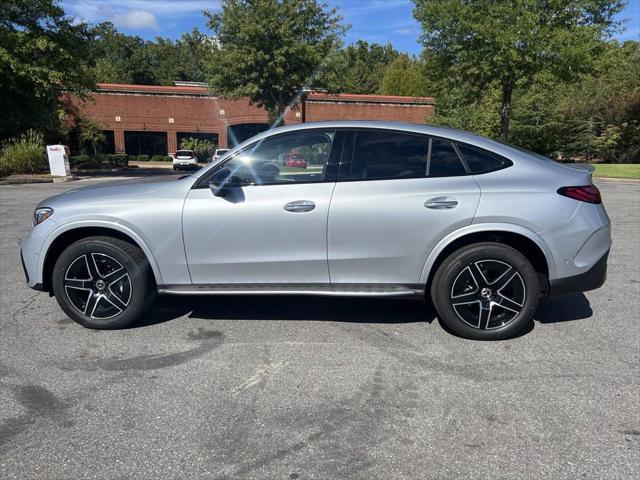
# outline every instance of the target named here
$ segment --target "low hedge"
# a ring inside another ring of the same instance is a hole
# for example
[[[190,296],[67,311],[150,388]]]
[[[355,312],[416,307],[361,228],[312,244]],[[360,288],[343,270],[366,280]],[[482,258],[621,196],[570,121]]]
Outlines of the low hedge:
[[[136,161],[140,162],[144,162],[149,161],[149,155],[143,154],[139,155],[137,155],[136,160]]]
[[[82,154],[68,157],[71,169],[89,169],[104,168],[127,167],[128,163],[129,155],[125,154],[102,154],[97,157]]]
[[[128,165],[128,161],[129,157],[127,154],[114,154],[112,160],[113,163],[119,166],[123,166],[123,167]]]
[[[69,163],[71,168],[76,168],[79,166],[78,165],[90,162],[92,160],[90,156],[88,155],[77,155],[73,156],[69,156]]]
[[[167,155],[163,157],[163,161],[167,162],[171,162],[173,161],[173,157],[169,156],[171,155]]]
[[[151,157],[151,161],[158,162],[162,162],[164,157],[161,155],[154,155]]]

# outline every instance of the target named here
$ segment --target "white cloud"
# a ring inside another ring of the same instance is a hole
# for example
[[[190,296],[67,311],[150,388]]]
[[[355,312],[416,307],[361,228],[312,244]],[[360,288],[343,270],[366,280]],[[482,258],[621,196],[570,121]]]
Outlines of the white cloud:
[[[130,10],[124,12],[115,14],[112,19],[113,23],[118,27],[145,29],[155,29],[160,26],[156,17],[153,13],[143,10]]]
[[[205,10],[217,10],[220,6],[219,0],[96,0],[62,0],[61,4],[67,13],[78,16],[89,22],[96,22],[108,20],[117,15],[122,15],[130,11],[139,11],[152,12],[159,17],[167,15],[173,16],[188,15],[201,12]]]

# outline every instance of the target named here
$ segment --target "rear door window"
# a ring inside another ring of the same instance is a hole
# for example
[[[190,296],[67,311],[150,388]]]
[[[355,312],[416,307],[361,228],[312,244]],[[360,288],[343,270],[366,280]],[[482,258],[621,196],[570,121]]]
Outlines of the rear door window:
[[[455,176],[466,175],[466,170],[451,141],[437,138],[432,138],[430,160],[429,165],[428,176],[432,177]]]
[[[426,173],[428,150],[428,137],[397,132],[384,132],[372,130],[355,131],[355,142],[352,161],[348,174],[348,179],[361,180],[416,178],[425,177]]]

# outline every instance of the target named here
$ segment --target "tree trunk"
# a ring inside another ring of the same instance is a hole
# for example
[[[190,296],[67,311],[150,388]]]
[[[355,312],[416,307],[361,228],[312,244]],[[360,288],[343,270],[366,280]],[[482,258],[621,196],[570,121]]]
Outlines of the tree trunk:
[[[513,87],[510,85],[503,85],[502,90],[501,104],[500,115],[500,140],[507,142],[509,133],[509,127],[511,112],[511,103]]]

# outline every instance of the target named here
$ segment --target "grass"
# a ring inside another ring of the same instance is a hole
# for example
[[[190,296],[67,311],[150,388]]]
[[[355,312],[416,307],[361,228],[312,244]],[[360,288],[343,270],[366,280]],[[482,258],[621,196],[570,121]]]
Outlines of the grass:
[[[595,170],[593,175],[596,177],[622,178],[627,179],[640,179],[640,164],[595,164]]]
[[[305,169],[285,166],[279,167],[280,173],[303,174],[319,173],[322,172],[323,166],[317,166],[309,166]]]

